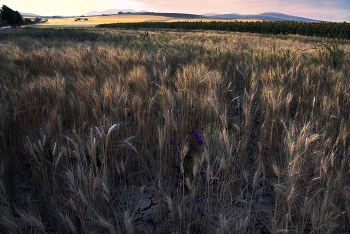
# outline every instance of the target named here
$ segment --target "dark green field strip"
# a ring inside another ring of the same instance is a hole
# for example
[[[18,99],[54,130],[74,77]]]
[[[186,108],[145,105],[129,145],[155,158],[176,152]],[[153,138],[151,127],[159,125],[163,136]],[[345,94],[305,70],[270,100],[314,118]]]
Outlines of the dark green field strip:
[[[206,21],[190,22],[184,21],[186,22],[149,22],[127,23],[117,23],[96,25],[96,27],[103,28],[120,28],[129,29],[152,28],[161,28],[185,30],[207,30],[228,31],[245,32],[271,34],[296,34],[308,36],[315,36],[344,39],[350,39],[350,23],[343,22],[343,23],[316,22],[308,23],[289,21],[278,22],[260,21],[253,22],[231,21]]]

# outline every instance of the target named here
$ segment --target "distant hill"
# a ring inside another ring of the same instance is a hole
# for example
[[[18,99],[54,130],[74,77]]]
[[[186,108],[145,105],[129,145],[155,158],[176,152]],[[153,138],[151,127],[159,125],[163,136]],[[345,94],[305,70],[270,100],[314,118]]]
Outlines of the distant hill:
[[[192,14],[184,13],[171,13],[153,12],[143,12],[138,14],[146,15],[161,16],[165,17],[182,18],[194,19],[208,18],[210,18],[203,15]]]
[[[160,12],[156,12],[140,11],[136,11],[132,9],[107,9],[109,10],[97,11],[91,11],[84,14],[82,15],[87,16],[101,15],[103,14],[108,15],[119,14],[117,13],[122,12],[125,14],[132,13],[130,14],[146,15],[161,16],[165,17],[182,18],[194,19],[199,18],[209,18],[209,17],[202,15],[193,14],[183,13],[172,13]]]
[[[267,12],[259,15],[259,16],[263,18],[270,19],[270,21],[280,21],[282,18],[282,20],[291,21],[311,22],[318,22],[321,20],[318,20],[307,18],[295,16],[280,13],[272,12]]]
[[[137,14],[154,15],[170,17],[178,18],[203,19],[201,18],[214,19],[226,20],[233,19],[238,19],[236,20],[243,19],[262,20],[269,21],[287,21],[310,22],[320,22],[320,20],[311,19],[302,17],[294,16],[276,12],[267,12],[260,14],[244,14],[246,15],[236,13],[222,14],[213,13],[213,12],[200,15],[196,14],[182,13],[150,12],[146,11],[136,11],[132,9],[105,9],[107,10],[99,11],[93,10],[85,13],[84,16],[106,15],[110,15],[117,14],[120,12]],[[27,17],[40,17],[40,15],[32,13],[21,13],[22,16]]]
[[[319,20],[312,19],[301,17],[284,14],[275,12],[267,12],[262,14],[252,15],[253,14],[243,15],[234,13],[228,14],[221,14],[211,15],[211,17],[223,19],[254,19],[258,20],[275,21],[291,21],[310,22],[319,22]]]
[[[209,13],[201,14],[204,16],[209,17],[213,16],[218,15],[217,13],[213,12]]]
[[[195,14],[181,13],[172,13],[152,12],[142,11],[138,12],[132,9],[106,9],[108,10],[98,11],[93,10],[84,14],[85,16],[100,15],[105,14],[107,15],[118,14],[118,12],[138,14],[154,15],[179,18],[197,18],[220,19],[246,19],[272,21],[288,21],[311,22],[319,22],[319,20],[311,19],[302,17],[294,16],[276,12],[267,12],[260,14],[246,14],[246,15],[234,13],[224,14],[211,13],[207,13],[202,15]]]
[[[42,16],[32,13],[19,13],[24,17],[40,17]]]
[[[96,15],[100,15],[101,13],[97,11],[93,10],[94,11],[90,11],[82,15],[89,16]]]
[[[95,10],[87,12],[88,13],[82,14],[85,16],[102,15],[103,14],[111,15],[112,14],[118,14],[118,12],[130,12],[135,13],[136,11],[132,9],[106,9],[108,10],[99,11],[95,11]]]

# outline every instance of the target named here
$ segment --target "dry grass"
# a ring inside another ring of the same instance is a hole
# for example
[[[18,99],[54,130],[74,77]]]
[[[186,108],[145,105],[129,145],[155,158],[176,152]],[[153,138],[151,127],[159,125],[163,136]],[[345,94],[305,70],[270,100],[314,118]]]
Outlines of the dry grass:
[[[102,30],[90,29],[22,29],[0,32],[0,231],[5,233],[55,231],[59,233],[137,233],[141,231],[175,233],[349,233],[350,219],[349,143],[350,115],[350,43],[308,37],[257,35],[236,33]]]

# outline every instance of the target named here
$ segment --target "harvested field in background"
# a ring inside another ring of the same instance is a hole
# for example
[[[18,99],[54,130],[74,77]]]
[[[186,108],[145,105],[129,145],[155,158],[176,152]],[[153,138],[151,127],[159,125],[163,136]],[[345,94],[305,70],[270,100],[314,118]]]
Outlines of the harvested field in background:
[[[30,25],[30,27],[50,28],[61,27],[93,27],[100,24],[122,23],[147,22],[167,22],[198,21],[202,20],[217,21],[228,21],[224,20],[201,18],[192,19],[190,18],[186,18],[170,17],[153,15],[133,14],[118,14],[120,15],[98,16],[71,17],[53,18],[48,18],[47,17],[48,21],[42,24]],[[249,19],[245,20],[241,19],[238,21],[256,21]],[[82,19],[79,21],[74,21],[78,18]]]
[[[46,23],[40,24],[35,25],[34,27],[93,27],[99,24],[111,23],[122,22],[133,22],[156,21],[167,21],[173,19],[169,17],[156,16],[144,15],[124,15],[99,16],[76,17],[64,18],[48,18],[48,21]],[[83,19],[78,21],[74,21],[78,18]],[[84,19],[89,19],[85,21]]]

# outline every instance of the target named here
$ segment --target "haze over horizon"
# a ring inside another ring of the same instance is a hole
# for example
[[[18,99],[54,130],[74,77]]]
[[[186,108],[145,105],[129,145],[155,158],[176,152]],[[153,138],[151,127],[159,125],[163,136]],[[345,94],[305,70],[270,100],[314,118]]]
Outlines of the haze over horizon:
[[[101,11],[108,9],[132,9],[138,11],[143,10],[157,12],[173,12],[199,14],[212,13],[224,14],[228,13],[249,14],[258,14],[266,12],[276,12],[313,19],[328,21],[343,22],[343,21],[350,22],[350,0],[256,0],[226,0],[208,1],[198,0],[179,0],[175,2],[170,0],[92,0],[88,1],[76,0],[8,0],[0,0],[0,5],[6,5],[11,8],[20,12],[31,13],[47,16],[54,15],[71,16],[84,14],[92,10]]]

